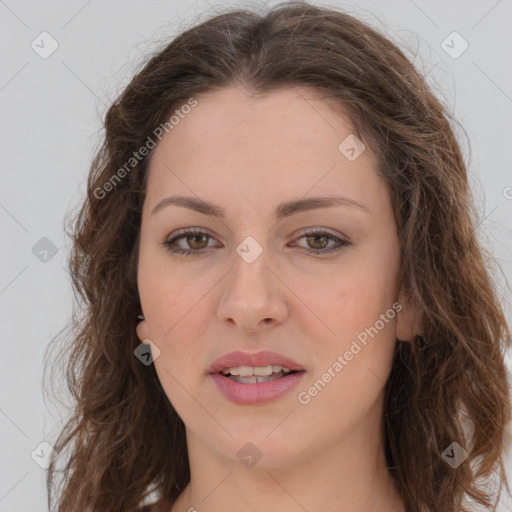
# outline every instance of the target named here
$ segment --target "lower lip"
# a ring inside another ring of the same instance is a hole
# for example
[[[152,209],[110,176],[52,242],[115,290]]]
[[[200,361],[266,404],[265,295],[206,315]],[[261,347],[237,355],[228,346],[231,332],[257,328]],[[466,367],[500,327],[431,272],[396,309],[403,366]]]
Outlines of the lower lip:
[[[257,404],[266,402],[277,399],[284,395],[297,385],[306,372],[304,371],[297,371],[297,372],[271,381],[259,383],[241,383],[233,380],[225,376],[220,373],[210,374],[218,388],[225,397],[238,404]]]

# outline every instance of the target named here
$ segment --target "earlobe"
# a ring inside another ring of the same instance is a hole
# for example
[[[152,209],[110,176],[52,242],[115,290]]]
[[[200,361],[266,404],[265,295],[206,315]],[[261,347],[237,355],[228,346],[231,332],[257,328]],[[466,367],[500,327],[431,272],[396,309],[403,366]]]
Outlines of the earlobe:
[[[148,325],[145,319],[137,324],[136,329],[137,335],[141,342],[149,338],[151,338]]]
[[[397,322],[396,327],[397,331],[396,336],[399,341],[412,341],[415,336],[423,332],[421,313],[418,306],[402,288],[399,294],[399,302],[402,308],[397,315]]]

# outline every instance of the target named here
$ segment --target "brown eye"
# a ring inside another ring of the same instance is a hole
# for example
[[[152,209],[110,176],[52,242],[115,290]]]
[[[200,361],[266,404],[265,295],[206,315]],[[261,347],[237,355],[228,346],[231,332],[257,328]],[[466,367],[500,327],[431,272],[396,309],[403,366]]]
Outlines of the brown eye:
[[[189,244],[192,249],[202,249],[206,247],[201,245],[203,244],[206,238],[206,240],[210,237],[207,235],[197,235],[195,234],[190,236],[186,236],[185,240],[186,240],[187,244]]]
[[[329,237],[325,235],[309,235],[306,237],[309,244],[315,249],[324,249],[328,243],[328,241]]]
[[[197,255],[202,253],[208,248],[208,240],[212,237],[203,231],[195,229],[191,229],[185,231],[173,238],[163,242],[163,244],[170,252],[180,254],[187,256],[192,255]],[[177,245],[177,242],[183,239],[188,247],[181,247]]]
[[[321,255],[340,250],[345,246],[351,245],[351,242],[348,241],[335,236],[325,231],[319,230],[315,231],[311,231],[304,234],[298,240],[305,238],[307,241],[308,247],[302,247],[308,253]],[[335,243],[332,247],[328,247],[329,241],[334,241]]]

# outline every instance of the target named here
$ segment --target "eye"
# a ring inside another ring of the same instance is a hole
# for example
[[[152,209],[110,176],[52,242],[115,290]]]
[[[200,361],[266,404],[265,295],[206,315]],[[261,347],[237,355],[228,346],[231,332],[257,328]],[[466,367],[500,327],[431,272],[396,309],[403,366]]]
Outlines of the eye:
[[[203,247],[205,239],[211,238],[209,234],[196,228],[189,228],[171,239],[164,241],[163,244],[170,252],[180,254],[187,256],[194,256],[203,253],[206,247]],[[186,243],[190,245],[194,250],[190,250],[184,249],[180,247],[176,247],[175,244],[182,239],[186,239]]]
[[[207,250],[208,239],[213,238],[207,233],[199,229],[191,228],[183,231],[176,236],[162,243],[170,252],[187,256],[196,256],[201,254]],[[328,232],[321,230],[310,230],[302,235],[298,240],[305,238],[308,244],[312,245],[313,247],[302,249],[307,253],[319,254],[320,255],[340,250],[346,246],[351,245],[351,242],[333,235]],[[177,242],[182,240],[184,238],[191,249],[187,249],[177,246]],[[335,241],[334,246],[326,248],[329,241]]]
[[[305,238],[312,248],[306,248],[304,252],[323,255],[324,254],[341,250],[345,246],[351,245],[351,242],[333,235],[328,232],[321,230],[311,230],[303,234],[298,240]],[[335,241],[335,244],[329,248],[326,248],[329,240]]]

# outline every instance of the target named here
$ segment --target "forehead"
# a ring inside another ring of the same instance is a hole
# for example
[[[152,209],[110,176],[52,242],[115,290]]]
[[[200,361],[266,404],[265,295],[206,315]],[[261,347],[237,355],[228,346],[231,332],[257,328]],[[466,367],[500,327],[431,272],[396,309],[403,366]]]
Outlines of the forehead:
[[[314,187],[314,192],[326,194],[336,189],[355,196],[369,195],[380,186],[375,170],[375,161],[369,150],[364,150],[356,160],[350,162],[340,150],[340,143],[354,135],[354,128],[347,114],[320,91],[302,87],[285,88],[257,97],[251,97],[250,92],[237,86],[196,96],[197,105],[187,114],[161,140],[153,151],[150,164],[147,197],[154,202],[168,191],[188,195],[192,193],[204,198],[222,197],[227,201],[233,201],[233,192],[237,192],[240,197],[257,196],[263,201],[274,195],[278,197],[303,196]]]
[[[256,145],[266,144],[273,148],[278,143],[301,142],[307,146],[317,146],[320,138],[324,140],[323,149],[337,150],[337,142],[340,137],[344,138],[354,131],[350,118],[340,103],[336,103],[316,89],[294,86],[273,91],[263,95],[254,96],[247,90],[240,87],[224,88],[195,97],[198,105],[186,115],[180,121],[164,139],[174,139],[174,146],[193,145],[200,150],[207,145],[211,151],[221,152],[223,146],[218,147],[217,143],[244,144],[246,148]],[[294,147],[295,152],[300,151],[300,147]]]

